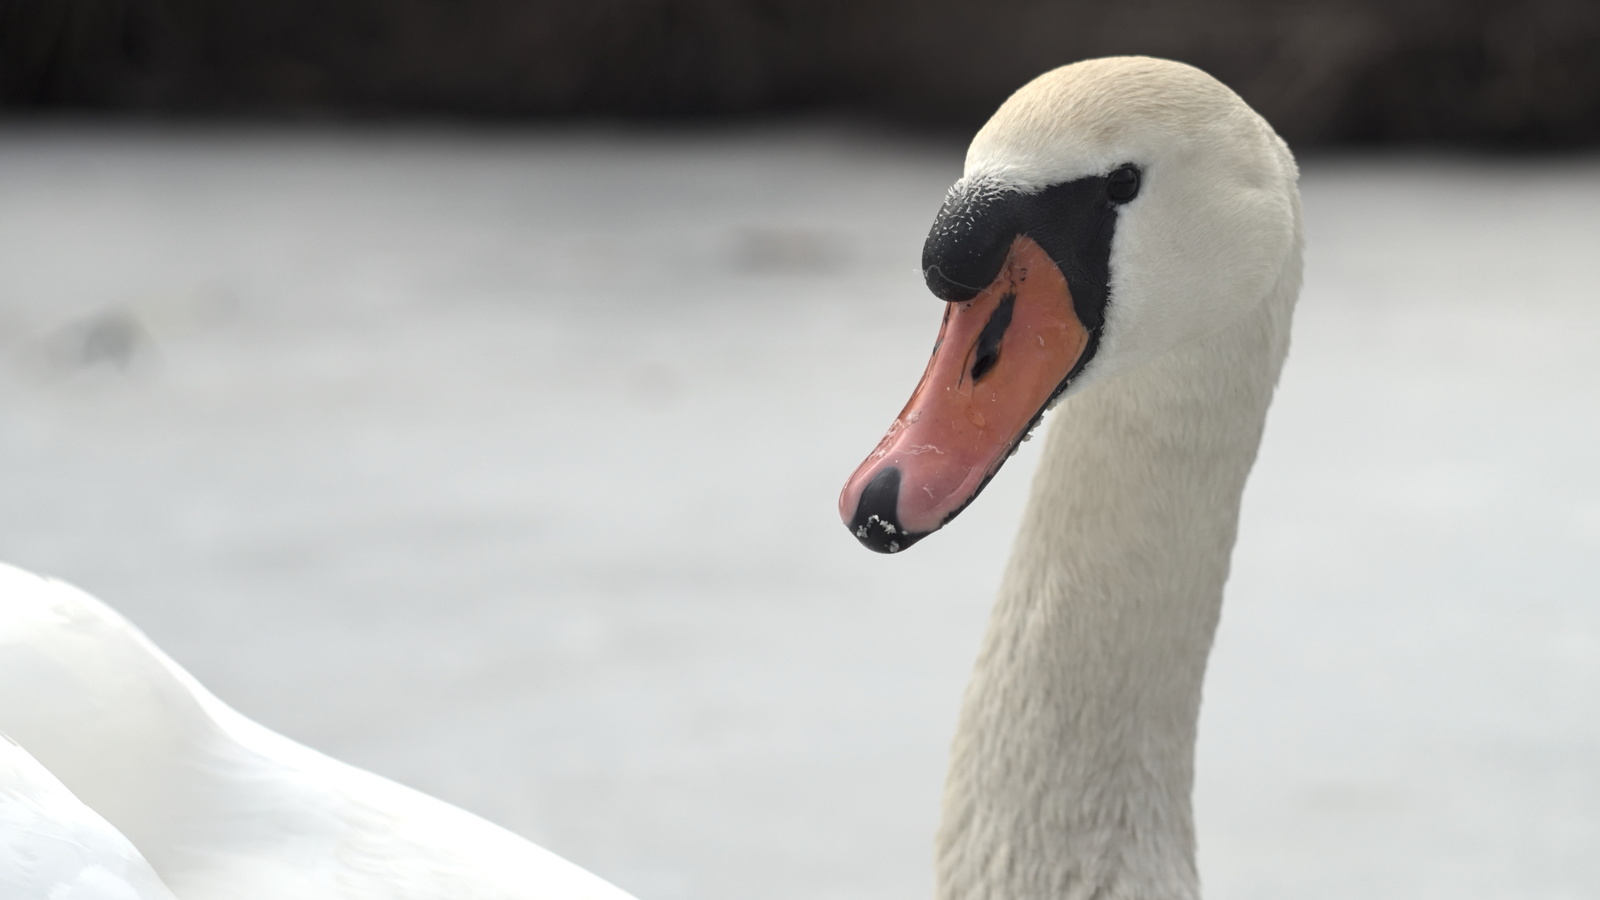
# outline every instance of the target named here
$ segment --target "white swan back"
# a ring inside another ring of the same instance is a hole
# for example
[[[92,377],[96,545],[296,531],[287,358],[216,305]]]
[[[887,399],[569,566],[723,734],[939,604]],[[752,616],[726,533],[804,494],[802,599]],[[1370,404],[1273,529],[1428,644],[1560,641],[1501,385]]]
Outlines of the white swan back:
[[[0,734],[0,896],[54,900],[174,900],[170,892],[130,841],[83,803],[15,742]]]
[[[549,900],[630,900],[624,892],[510,832],[441,801],[324,756],[263,728],[220,702],[115,611],[71,586],[0,564],[0,726],[93,809],[131,839],[177,896],[189,900],[276,898],[539,898]]]

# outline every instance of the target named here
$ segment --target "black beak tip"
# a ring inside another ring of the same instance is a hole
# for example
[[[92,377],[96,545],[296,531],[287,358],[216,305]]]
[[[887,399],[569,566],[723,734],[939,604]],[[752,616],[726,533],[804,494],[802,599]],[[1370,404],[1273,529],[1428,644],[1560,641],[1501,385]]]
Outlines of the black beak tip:
[[[889,466],[877,473],[862,492],[855,512],[848,526],[862,544],[875,552],[892,554],[905,550],[924,537],[926,533],[913,534],[906,531],[896,516],[901,474],[897,467]]]

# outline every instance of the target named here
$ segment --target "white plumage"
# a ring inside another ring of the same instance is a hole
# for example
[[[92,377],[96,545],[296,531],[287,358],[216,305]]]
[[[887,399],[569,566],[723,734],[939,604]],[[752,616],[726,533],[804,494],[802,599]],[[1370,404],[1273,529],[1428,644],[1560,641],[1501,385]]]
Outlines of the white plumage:
[[[176,896],[185,900],[332,900],[346,898],[409,900],[512,900],[630,900],[623,891],[498,826],[438,800],[315,752],[264,728],[220,702],[111,608],[70,586],[0,564],[0,726],[84,802],[136,845]],[[72,833],[88,810],[65,791],[32,791],[36,819]],[[33,832],[7,823],[0,844],[25,850]],[[32,896],[56,898],[40,880]],[[105,898],[164,896],[132,893]]]
[[[0,897],[48,900],[172,900],[173,896],[129,840],[83,803],[15,742],[0,734]]]

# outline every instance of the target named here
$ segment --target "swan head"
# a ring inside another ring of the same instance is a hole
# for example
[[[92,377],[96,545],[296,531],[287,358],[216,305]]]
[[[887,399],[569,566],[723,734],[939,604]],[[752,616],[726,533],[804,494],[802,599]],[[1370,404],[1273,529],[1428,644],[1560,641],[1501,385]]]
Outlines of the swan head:
[[[863,544],[882,553],[903,550],[951,520],[972,501],[1056,401],[1193,343],[1229,325],[1268,296],[1298,242],[1296,168],[1287,148],[1266,122],[1220,82],[1191,66],[1141,56],[1083,61],[1045,73],[1011,96],[972,140],[961,179],[950,189],[924,246],[922,266],[928,287],[947,304],[934,354],[920,384],[879,445],[851,477],[840,496],[841,518]]]

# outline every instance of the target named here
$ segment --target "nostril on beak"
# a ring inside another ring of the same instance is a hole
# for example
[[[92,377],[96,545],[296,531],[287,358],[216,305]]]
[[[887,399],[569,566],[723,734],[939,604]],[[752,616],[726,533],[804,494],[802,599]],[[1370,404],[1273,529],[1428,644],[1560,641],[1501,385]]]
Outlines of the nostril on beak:
[[[890,466],[879,471],[868,483],[862,492],[849,527],[860,542],[869,549],[882,553],[894,553],[907,548],[925,535],[907,533],[899,521],[897,510],[902,474],[898,467]]]
[[[964,302],[972,299],[981,291],[981,287],[975,287],[961,283],[945,273],[938,265],[927,267],[924,272],[925,282],[932,293],[941,300],[952,303]]]

